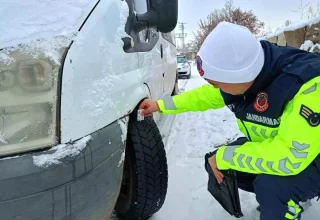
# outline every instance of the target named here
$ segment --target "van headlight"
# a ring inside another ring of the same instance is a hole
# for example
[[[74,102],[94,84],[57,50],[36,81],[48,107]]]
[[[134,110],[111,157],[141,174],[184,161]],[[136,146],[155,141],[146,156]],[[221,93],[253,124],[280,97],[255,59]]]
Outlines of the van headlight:
[[[5,64],[0,61],[0,156],[8,155],[43,148],[57,144],[57,111],[59,111],[58,101],[60,98],[58,88],[59,74],[61,65],[46,57],[40,54],[34,55],[24,54],[19,50],[8,55],[14,61],[9,64]],[[66,49],[64,48],[59,52],[64,53]]]
[[[26,61],[22,61],[19,66],[18,74],[18,78],[21,86],[24,90],[29,91],[39,92],[44,91],[48,91],[52,88],[53,84],[53,79],[52,75],[53,71],[53,66],[49,63],[43,60],[28,60]]]

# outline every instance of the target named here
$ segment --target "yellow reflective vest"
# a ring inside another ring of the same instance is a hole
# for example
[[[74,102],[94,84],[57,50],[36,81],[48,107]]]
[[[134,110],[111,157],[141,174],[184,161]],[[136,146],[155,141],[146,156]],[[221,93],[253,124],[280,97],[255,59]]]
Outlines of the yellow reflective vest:
[[[222,170],[231,169],[248,173],[261,174],[261,173],[281,176],[296,175],[305,169],[309,164],[313,162],[320,152],[320,77],[316,77],[303,84],[291,100],[286,104],[281,116],[277,119],[261,116],[258,112],[254,114],[247,113],[246,120],[241,120],[237,119],[238,125],[240,130],[250,141],[240,146],[223,146],[218,149],[216,156],[218,169]],[[220,90],[215,88],[212,85],[206,84],[205,85],[172,97],[168,96],[163,99],[157,101],[161,114],[177,114],[187,112],[202,112],[211,109],[217,109],[225,107],[225,101]]]

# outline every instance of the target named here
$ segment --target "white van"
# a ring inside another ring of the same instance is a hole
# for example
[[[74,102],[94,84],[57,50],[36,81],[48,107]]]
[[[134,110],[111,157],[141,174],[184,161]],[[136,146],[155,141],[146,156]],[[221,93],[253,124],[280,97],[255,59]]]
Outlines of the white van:
[[[165,200],[167,189],[168,177],[166,155],[161,135],[156,123],[160,115],[149,116],[141,120],[137,112],[139,104],[146,98],[159,99],[174,93],[177,83],[177,71],[175,41],[173,31],[177,23],[178,0],[77,0],[45,1],[31,0],[18,3],[14,1],[1,3],[0,10],[7,6],[0,15],[2,21],[7,16],[14,16],[8,25],[20,23],[20,29],[31,31],[28,27],[29,23],[18,16],[26,15],[35,17],[38,28],[43,28],[42,24],[47,20],[54,28],[56,24],[49,19],[65,19],[66,25],[72,18],[68,15],[78,11],[62,7],[64,17],[46,16],[46,12],[36,11],[29,13],[33,6],[41,10],[51,10],[61,3],[82,5],[87,2],[75,25],[76,33],[64,32],[51,37],[45,30],[37,39],[25,37],[18,30],[16,38],[10,42],[5,39],[6,30],[2,31],[0,39],[0,196],[0,220],[108,220],[115,209],[119,216],[125,219],[147,219],[160,209]],[[13,7],[17,9],[16,13],[12,11]],[[13,4],[24,4],[17,7]],[[32,1],[38,3],[31,6]],[[36,17],[36,13],[44,17]]]

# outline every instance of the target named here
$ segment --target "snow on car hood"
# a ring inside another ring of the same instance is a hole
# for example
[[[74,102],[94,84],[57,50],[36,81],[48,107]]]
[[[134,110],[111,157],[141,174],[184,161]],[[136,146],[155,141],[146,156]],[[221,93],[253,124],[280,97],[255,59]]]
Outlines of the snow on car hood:
[[[98,0],[29,0],[25,1],[19,0],[3,0],[0,5],[0,49],[17,45],[17,44],[26,43],[32,40],[51,37],[61,35],[72,32],[77,31],[84,19]]]
[[[186,63],[178,63],[177,66],[179,68],[184,68],[182,67],[184,64],[188,64]]]

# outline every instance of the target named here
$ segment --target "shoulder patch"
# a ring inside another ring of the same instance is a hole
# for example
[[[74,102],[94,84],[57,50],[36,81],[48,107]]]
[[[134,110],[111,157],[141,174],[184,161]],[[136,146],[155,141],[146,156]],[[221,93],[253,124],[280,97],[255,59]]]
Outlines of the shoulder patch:
[[[303,118],[305,118],[309,125],[313,127],[315,127],[319,125],[320,123],[320,113],[316,113],[311,110],[311,109],[304,105],[301,105],[300,114]]]

